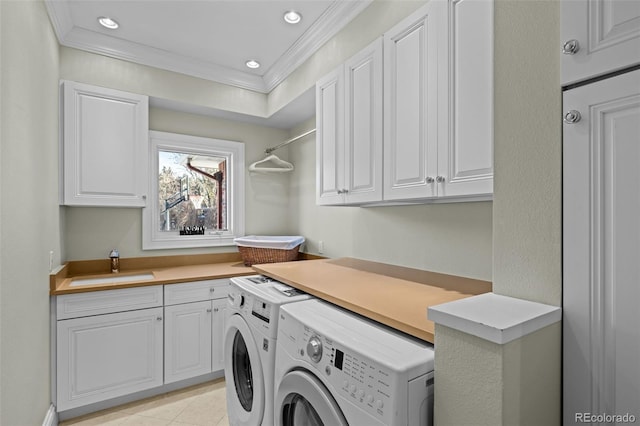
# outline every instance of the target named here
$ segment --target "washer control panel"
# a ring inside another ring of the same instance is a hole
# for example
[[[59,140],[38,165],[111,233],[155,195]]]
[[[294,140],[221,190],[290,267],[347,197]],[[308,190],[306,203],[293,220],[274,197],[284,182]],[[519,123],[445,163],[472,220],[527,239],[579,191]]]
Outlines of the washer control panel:
[[[316,374],[321,375],[332,384],[333,388],[339,390],[341,396],[355,404],[386,424],[391,424],[392,412],[394,404],[392,398],[399,394],[393,390],[394,384],[391,379],[392,375],[387,369],[363,355],[350,351],[338,343],[305,326],[302,340],[298,339],[298,353],[300,357],[316,367]]]

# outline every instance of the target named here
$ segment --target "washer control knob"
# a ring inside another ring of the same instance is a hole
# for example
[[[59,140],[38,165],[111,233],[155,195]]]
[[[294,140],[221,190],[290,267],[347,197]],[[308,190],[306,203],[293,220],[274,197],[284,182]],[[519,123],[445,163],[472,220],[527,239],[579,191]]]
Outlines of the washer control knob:
[[[384,405],[383,401],[381,400],[377,400],[375,404],[378,409],[382,409]]]
[[[372,404],[374,400],[374,397],[371,395],[367,395],[366,400],[366,401],[368,404]]]
[[[322,357],[322,343],[318,336],[312,336],[309,340],[306,350],[307,350],[307,353],[313,362],[318,363]]]

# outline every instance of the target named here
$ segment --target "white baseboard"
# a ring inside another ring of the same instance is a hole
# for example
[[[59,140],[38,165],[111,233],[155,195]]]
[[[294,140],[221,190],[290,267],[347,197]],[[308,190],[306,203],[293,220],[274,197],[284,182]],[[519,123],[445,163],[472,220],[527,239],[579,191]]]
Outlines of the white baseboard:
[[[51,404],[44,418],[42,426],[57,426],[58,424],[58,419],[56,410],[55,405]]]

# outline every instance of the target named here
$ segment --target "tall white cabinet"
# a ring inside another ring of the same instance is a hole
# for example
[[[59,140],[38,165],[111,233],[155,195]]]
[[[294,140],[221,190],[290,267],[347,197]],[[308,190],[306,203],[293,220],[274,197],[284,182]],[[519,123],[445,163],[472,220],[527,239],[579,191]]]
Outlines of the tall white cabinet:
[[[640,70],[567,91],[563,99],[565,114],[581,114],[580,121],[564,124],[564,170],[563,213],[564,274],[563,293],[564,325],[564,424],[576,424],[575,413],[633,414],[640,419],[640,310],[637,305],[640,298],[640,151]]]
[[[562,81],[564,85],[573,83],[589,78],[598,76],[637,64],[640,57],[640,2],[636,0],[572,0],[561,2],[562,14],[561,40],[562,58]]]
[[[640,297],[640,167],[640,69],[640,3],[636,1],[577,0],[562,3],[562,80],[565,85],[571,84],[563,94],[563,424],[584,424],[584,413],[604,416],[595,421],[599,424],[619,424],[628,422],[631,415],[640,420],[640,337],[638,301]]]
[[[62,174],[61,203],[66,205],[81,206],[143,207],[146,203],[148,127],[148,97],[141,95],[64,80],[62,84]]]

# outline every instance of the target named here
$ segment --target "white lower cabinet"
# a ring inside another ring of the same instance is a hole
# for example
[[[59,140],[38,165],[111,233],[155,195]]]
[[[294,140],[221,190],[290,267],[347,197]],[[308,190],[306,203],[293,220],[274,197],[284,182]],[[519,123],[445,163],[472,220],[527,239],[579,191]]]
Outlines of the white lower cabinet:
[[[223,351],[222,347],[224,328],[224,310],[228,288],[228,279],[221,279],[175,284],[165,286],[165,383],[170,383],[194,377],[224,369]]]
[[[165,384],[204,374],[211,372],[212,309],[210,300],[165,307]]]
[[[57,321],[57,411],[62,411],[159,386],[163,384],[163,307],[84,317]]]
[[[165,285],[90,292],[58,296],[56,300],[56,325],[57,411],[61,412],[181,381],[222,371],[224,367],[223,349],[224,321],[229,279],[220,279]]]

